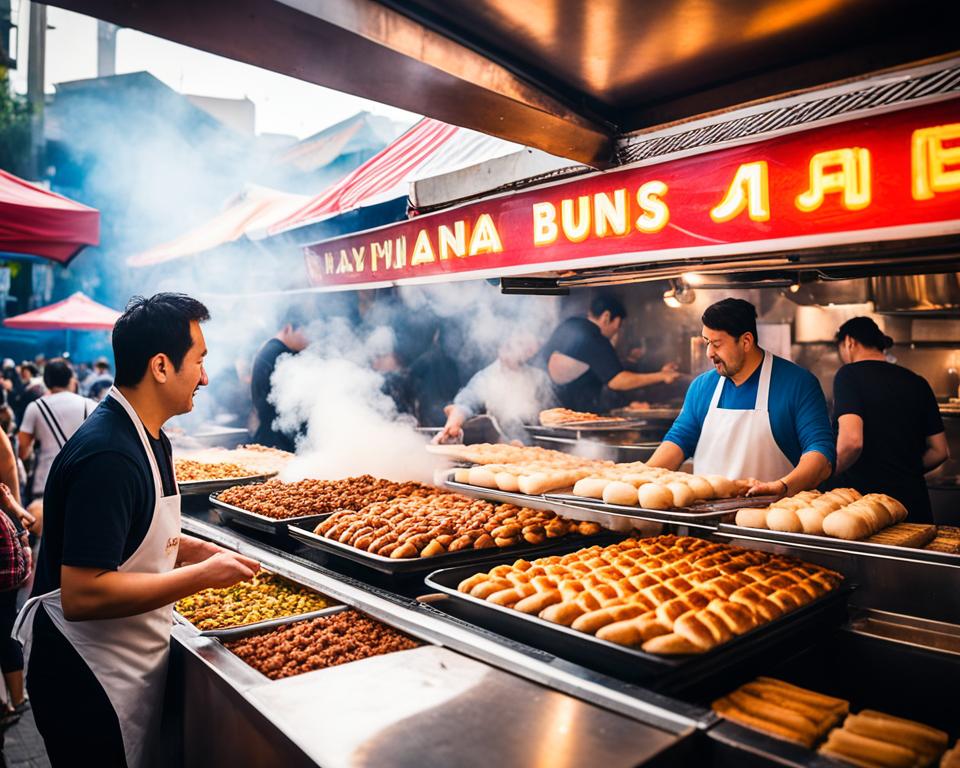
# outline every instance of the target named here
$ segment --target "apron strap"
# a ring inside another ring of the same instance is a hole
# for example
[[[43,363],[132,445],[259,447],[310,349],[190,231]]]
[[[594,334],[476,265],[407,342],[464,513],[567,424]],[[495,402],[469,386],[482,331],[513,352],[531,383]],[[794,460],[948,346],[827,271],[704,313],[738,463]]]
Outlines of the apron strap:
[[[163,482],[157,460],[142,422],[135,410],[115,386],[110,389],[108,395],[116,400],[124,409],[136,428],[153,475],[155,487],[155,497],[158,501],[164,497]],[[174,487],[175,494],[177,489]]]
[[[36,401],[38,409],[46,422],[59,448],[63,447],[67,439],[65,433],[50,406],[41,398]]]
[[[708,408],[708,412],[717,409],[725,383],[727,379],[723,375],[719,375],[719,380],[713,394],[710,404]]]
[[[772,371],[773,355],[765,350],[762,364],[755,405],[755,410],[766,412],[768,409],[770,384],[772,376]]]

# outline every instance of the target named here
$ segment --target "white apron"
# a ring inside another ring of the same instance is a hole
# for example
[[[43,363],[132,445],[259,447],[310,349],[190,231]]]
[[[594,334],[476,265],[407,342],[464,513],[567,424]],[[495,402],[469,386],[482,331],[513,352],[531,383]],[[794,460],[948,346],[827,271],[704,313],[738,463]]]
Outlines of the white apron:
[[[754,410],[722,409],[718,406],[726,377],[721,376],[713,395],[693,458],[695,473],[701,475],[720,475],[733,479],[754,479],[764,482],[778,480],[790,473],[795,467],[781,450],[774,437],[769,418],[768,405],[773,359],[772,353],[764,352]]]
[[[13,634],[25,646],[25,662],[28,663],[34,616],[37,605],[42,603],[51,620],[87,664],[105,691],[118,717],[127,764],[131,768],[143,768],[156,754],[166,677],[172,621],[172,605],[124,618],[78,621],[67,621],[63,615],[59,589],[28,600],[18,617]],[[174,569],[178,553],[180,530],[180,495],[163,497],[163,485],[159,469],[144,428],[134,409],[115,387],[108,394],[121,404],[136,427],[152,471],[156,500],[151,523],[147,533],[137,550],[117,568],[120,572],[163,573]]]

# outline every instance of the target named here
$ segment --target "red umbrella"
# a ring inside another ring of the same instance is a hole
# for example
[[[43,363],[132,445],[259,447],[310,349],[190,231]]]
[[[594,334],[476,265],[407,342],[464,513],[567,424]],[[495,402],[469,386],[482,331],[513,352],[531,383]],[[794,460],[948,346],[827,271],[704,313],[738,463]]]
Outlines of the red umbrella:
[[[28,254],[66,263],[87,245],[99,245],[100,211],[38,187],[0,169],[0,251]]]
[[[81,292],[77,292],[64,300],[26,313],[3,320],[4,327],[27,330],[111,330],[121,314],[113,309],[94,301]]]

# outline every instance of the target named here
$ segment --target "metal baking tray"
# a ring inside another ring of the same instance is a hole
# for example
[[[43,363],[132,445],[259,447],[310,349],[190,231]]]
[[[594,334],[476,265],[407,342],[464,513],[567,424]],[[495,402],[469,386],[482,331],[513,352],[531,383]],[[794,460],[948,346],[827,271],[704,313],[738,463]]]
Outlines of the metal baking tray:
[[[261,483],[276,476],[278,471],[236,478],[179,482],[178,485],[181,495],[205,495],[219,492],[234,486]]]
[[[277,519],[255,513],[227,503],[220,500],[216,494],[211,494],[208,499],[216,508],[222,520],[259,531],[275,535],[286,535],[288,525],[292,522],[311,522],[315,526],[332,512],[320,514]]]
[[[686,656],[662,656],[599,639],[592,635],[459,592],[458,584],[479,572],[475,567],[462,566],[434,571],[426,577],[425,583],[456,602],[461,617],[544,651],[569,660],[630,681],[665,688],[677,685],[689,686],[705,677],[721,672],[729,672],[732,665],[742,663],[781,641],[799,643],[841,624],[847,619],[847,598],[852,588],[843,583],[826,595],[774,621],[756,628],[706,653]]]
[[[781,532],[764,529],[751,528],[723,522],[717,529],[717,535],[729,538],[768,541],[822,550],[826,549],[880,557],[913,560],[960,567],[960,555],[940,551],[859,541],[854,541],[819,535]]]
[[[543,497],[549,501],[556,501],[571,506],[580,506],[607,511],[616,514],[663,522],[689,524],[708,524],[710,528],[715,528],[739,509],[747,507],[764,507],[774,502],[777,498],[773,496],[739,497],[728,499],[706,501],[687,507],[668,510],[656,510],[635,506],[609,504],[600,499],[577,496],[565,493],[546,493]]]
[[[646,425],[642,418],[614,418],[591,421],[571,422],[549,426],[536,424],[523,425],[525,429],[531,434],[580,433],[622,431],[633,431]]]
[[[314,618],[343,610],[348,606],[337,603],[331,605],[324,609],[242,625],[224,628],[207,630],[200,630],[185,617],[174,610],[175,618],[181,623],[194,629],[199,636],[215,638],[223,640],[231,640],[291,623]]]
[[[417,574],[432,571],[445,565],[464,565],[471,567],[476,565],[506,561],[512,562],[519,557],[526,558],[565,553],[596,544],[605,545],[621,539],[621,534],[603,533],[591,536],[569,535],[556,539],[549,539],[542,544],[520,544],[505,548],[471,549],[429,557],[407,558],[394,558],[373,554],[312,532],[317,523],[298,522],[289,525],[289,535],[307,545],[353,561],[375,570],[393,575]]]

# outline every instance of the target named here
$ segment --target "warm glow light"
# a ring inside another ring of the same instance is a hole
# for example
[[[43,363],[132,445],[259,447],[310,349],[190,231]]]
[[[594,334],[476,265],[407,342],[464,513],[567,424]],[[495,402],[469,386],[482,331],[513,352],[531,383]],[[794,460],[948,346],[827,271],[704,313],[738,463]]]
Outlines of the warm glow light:
[[[682,277],[687,284],[691,286],[699,286],[705,283],[705,277],[697,272],[690,272],[688,273],[684,273]]]
[[[789,287],[789,291],[792,293],[796,293],[800,291],[800,286],[798,283],[794,283]]]
[[[681,307],[681,303],[677,298],[675,290],[671,289],[664,292],[663,297],[664,303],[669,307],[675,309]]]

